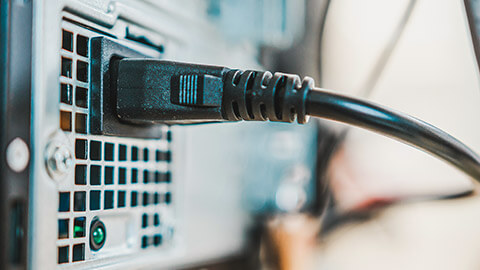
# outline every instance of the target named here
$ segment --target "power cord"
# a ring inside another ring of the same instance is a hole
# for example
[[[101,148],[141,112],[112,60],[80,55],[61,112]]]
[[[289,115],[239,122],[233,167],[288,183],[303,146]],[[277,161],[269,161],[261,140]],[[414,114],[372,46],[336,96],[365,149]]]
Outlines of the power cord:
[[[296,75],[263,71],[244,71],[229,69],[225,67],[191,64],[152,59],[125,59],[118,62],[117,101],[117,114],[121,120],[137,124],[160,123],[176,123],[180,124],[219,121],[266,121],[306,123],[311,116],[337,121],[367,129],[395,139],[429,153],[451,164],[480,182],[480,157],[465,145],[441,130],[416,118],[367,101],[335,93],[314,87],[313,79],[306,77],[302,80]]]

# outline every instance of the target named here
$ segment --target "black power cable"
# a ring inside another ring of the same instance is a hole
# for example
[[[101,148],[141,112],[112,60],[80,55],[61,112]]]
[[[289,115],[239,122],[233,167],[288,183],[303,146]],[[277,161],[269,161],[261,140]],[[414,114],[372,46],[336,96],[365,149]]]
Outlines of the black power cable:
[[[330,92],[314,87],[313,79],[307,77],[301,80],[299,76],[291,74],[234,70],[222,67],[192,64],[150,59],[127,59],[119,61],[117,89],[117,115],[124,121],[141,124],[161,122],[166,123],[181,123],[223,121],[269,121],[306,123],[309,115],[341,122],[371,130],[398,140],[443,159],[480,182],[480,157],[466,146],[443,131],[416,118],[370,102]]]
[[[436,156],[450,163],[474,178],[480,181],[480,157],[465,145],[453,137],[439,129],[425,122],[413,117],[370,102],[323,91],[315,90],[310,92],[306,102],[306,112],[310,115],[333,120],[364,128],[398,140],[407,144]]]

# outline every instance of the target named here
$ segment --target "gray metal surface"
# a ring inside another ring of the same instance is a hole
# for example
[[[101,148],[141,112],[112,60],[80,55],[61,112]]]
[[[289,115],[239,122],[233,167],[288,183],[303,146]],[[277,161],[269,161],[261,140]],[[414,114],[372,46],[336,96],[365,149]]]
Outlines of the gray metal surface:
[[[316,129],[312,124],[304,127],[278,124],[252,123],[213,124],[205,125],[163,127],[165,136],[152,140],[92,135],[77,124],[77,114],[89,115],[89,104],[77,104],[75,98],[78,87],[88,88],[90,84],[77,76],[77,59],[91,65],[89,58],[78,53],[76,39],[78,35],[89,38],[102,35],[108,36],[129,47],[152,57],[232,66],[242,68],[255,68],[259,66],[256,59],[258,48],[230,44],[216,27],[198,9],[205,5],[203,1],[183,1],[152,5],[146,2],[116,1],[64,1],[44,0],[34,2],[33,122],[35,151],[33,151],[34,168],[31,194],[29,262],[30,269],[90,269],[95,266],[104,269],[168,269],[235,256],[243,251],[248,241],[248,231],[253,221],[251,215],[278,208],[277,202],[277,187],[296,178],[295,170],[312,171],[314,159]],[[52,177],[45,160],[48,147],[52,144],[64,145],[72,155],[74,164],[86,166],[86,184],[75,184],[75,165],[63,175]],[[95,217],[99,217],[107,228],[107,239],[104,247],[98,252],[91,251],[88,244],[89,223]],[[75,147],[77,139],[100,142],[103,154],[99,160],[90,158],[82,159],[77,157]],[[92,184],[90,174],[92,166],[100,166],[103,175],[106,166],[114,168],[113,184],[107,184],[103,176],[100,185]],[[284,193],[281,210],[289,210],[304,206],[312,199],[312,193],[296,194],[306,199],[291,203],[296,193]],[[162,44],[165,52],[127,39],[127,27],[145,35],[156,44]],[[172,203],[142,205],[143,192],[172,195]],[[171,173],[171,183],[143,183],[143,171]],[[86,237],[74,237],[74,219],[86,217]],[[73,52],[62,47],[62,29],[74,34]],[[72,104],[61,102],[61,83],[72,85]],[[85,210],[75,211],[74,192],[86,192]],[[306,190],[313,186],[312,175],[306,175],[300,180],[292,180],[296,187]],[[100,210],[92,210],[90,206],[91,191],[99,191],[101,195]],[[70,205],[68,211],[59,211],[60,193],[69,193]],[[62,57],[72,60],[72,75],[62,76]],[[171,151],[172,162],[154,160],[157,151]],[[105,143],[113,143],[115,151],[113,161],[105,160]],[[59,237],[59,220],[68,220],[68,237]],[[65,116],[65,112],[71,113],[71,132],[65,124],[61,129],[61,115]],[[105,194],[113,190],[114,207],[106,210]],[[68,247],[68,260],[59,264],[60,247]],[[84,257],[74,262],[74,251],[84,243]],[[120,145],[127,145],[127,160],[118,160]],[[119,192],[126,191],[126,207],[118,207]],[[126,184],[119,183],[119,168],[126,168]],[[164,242],[156,248],[153,244],[153,236],[162,234]],[[138,192],[138,206],[131,206],[132,191]],[[152,216],[160,214],[161,226],[152,226]],[[132,183],[132,168],[139,170],[138,183]],[[149,216],[149,227],[142,228],[142,214]],[[132,159],[132,147],[138,147],[139,162]],[[143,236],[148,236],[149,248],[142,248]],[[148,148],[148,161],[143,160],[143,150]],[[167,132],[171,132],[171,141],[167,139]]]

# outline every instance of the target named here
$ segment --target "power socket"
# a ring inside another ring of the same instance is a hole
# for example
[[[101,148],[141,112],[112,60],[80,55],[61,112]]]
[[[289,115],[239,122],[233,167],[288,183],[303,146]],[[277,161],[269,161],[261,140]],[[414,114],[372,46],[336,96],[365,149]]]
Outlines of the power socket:
[[[116,94],[118,67],[119,60],[126,58],[146,58],[146,56],[115,41],[105,37],[95,37],[91,39],[91,68],[90,119],[90,133],[97,135],[106,135],[127,137],[140,138],[151,138],[160,139],[162,135],[162,127],[158,125],[134,125],[122,122],[118,117],[116,111]]]

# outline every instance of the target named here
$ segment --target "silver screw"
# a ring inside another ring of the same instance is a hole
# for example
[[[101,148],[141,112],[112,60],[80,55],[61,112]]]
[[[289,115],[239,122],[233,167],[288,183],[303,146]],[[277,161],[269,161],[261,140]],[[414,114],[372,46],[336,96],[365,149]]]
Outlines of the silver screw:
[[[51,144],[47,147],[46,154],[46,163],[48,171],[51,176],[56,179],[65,175],[68,173],[73,165],[73,160],[72,155],[69,149],[65,145],[57,144]]]
[[[22,172],[27,167],[30,158],[30,154],[28,146],[22,139],[17,137],[10,142],[6,150],[6,157],[8,166],[15,172]]]

